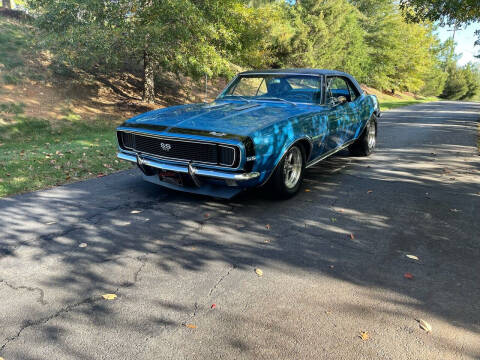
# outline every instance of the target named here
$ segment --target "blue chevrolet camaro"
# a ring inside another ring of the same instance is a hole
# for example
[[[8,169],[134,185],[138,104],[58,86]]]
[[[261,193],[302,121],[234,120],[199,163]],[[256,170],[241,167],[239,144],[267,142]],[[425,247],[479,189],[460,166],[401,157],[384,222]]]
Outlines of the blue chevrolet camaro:
[[[283,70],[249,71],[238,74],[227,86],[214,102],[176,106],[151,111],[134,117],[124,122],[117,130],[119,147],[118,158],[138,164],[146,180],[173,189],[221,197],[230,198],[245,189],[266,185],[282,198],[294,195],[300,189],[305,169],[346,147],[355,155],[368,156],[376,146],[377,120],[381,113],[377,99],[374,95],[366,95],[352,76],[343,72],[314,69],[290,69]]]

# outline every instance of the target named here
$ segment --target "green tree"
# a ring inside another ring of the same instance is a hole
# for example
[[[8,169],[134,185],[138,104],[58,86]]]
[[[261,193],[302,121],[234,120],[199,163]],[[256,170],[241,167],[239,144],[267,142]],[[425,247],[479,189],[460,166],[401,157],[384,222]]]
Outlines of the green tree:
[[[393,2],[389,0],[355,0],[353,2],[363,14],[362,25],[366,32],[365,40],[367,45],[368,53],[367,71],[369,76],[365,83],[380,89],[396,90],[399,86],[399,81],[394,77],[397,72],[398,62],[403,58],[402,45],[405,34],[402,29],[403,25],[402,20]]]
[[[283,17],[289,25],[282,25],[284,32],[276,30],[276,36],[272,39],[274,57],[280,66],[327,68],[346,71],[360,78],[365,76],[363,65],[366,59],[366,55],[364,39],[364,31],[359,22],[361,14],[355,7],[345,0],[338,1],[330,0],[315,1],[311,0],[304,0],[295,4],[285,5]]]
[[[462,24],[468,24],[478,22],[480,21],[480,5],[478,0],[400,0],[400,5],[407,20],[417,22],[428,20],[429,21],[439,21],[441,25],[449,25],[458,26]],[[480,30],[476,30],[477,39],[474,45],[480,45]],[[480,58],[480,55],[475,56]]]
[[[444,24],[448,24],[452,25],[462,23],[468,23],[480,20],[480,8],[478,0],[400,0],[400,5],[408,19],[416,21],[423,21],[427,20],[434,21],[440,21]]]
[[[478,68],[473,63],[469,63],[464,66],[462,70],[467,86],[467,90],[465,94],[459,99],[466,100],[474,98],[480,91],[480,72]]]
[[[46,33],[46,40],[56,51],[61,60],[86,69],[91,69],[100,65],[109,70],[118,69],[127,59],[143,63],[144,73],[144,88],[143,99],[148,102],[154,101],[154,74],[157,68],[197,77],[206,74],[210,76],[230,74],[233,62],[240,65],[249,64],[249,56],[262,33],[261,24],[255,15],[255,9],[247,6],[243,0],[176,0],[164,1],[142,0],[120,0],[114,1],[92,0],[31,0],[28,5],[34,13],[39,25]]]
[[[362,22],[366,34],[365,38],[368,54],[368,60],[366,64],[368,77],[365,81],[368,85],[384,90],[389,90],[393,92],[397,90],[406,90],[416,92],[428,86],[430,92],[441,93],[445,76],[441,74],[437,49],[439,41],[433,34],[433,28],[428,24],[407,24],[403,18],[397,4],[391,0],[351,0],[363,15]]]
[[[467,94],[468,90],[468,86],[467,81],[465,77],[465,73],[455,64],[449,64],[447,70],[448,75],[444,90],[441,95],[441,97],[451,100],[457,100],[463,97]]]
[[[443,43],[437,38],[435,36],[430,51],[434,59],[431,68],[427,72],[424,79],[424,85],[420,91],[420,93],[426,96],[437,96],[441,95],[444,89],[447,78],[446,68],[448,63],[452,63],[452,54],[454,54],[452,50],[451,41],[443,42]]]

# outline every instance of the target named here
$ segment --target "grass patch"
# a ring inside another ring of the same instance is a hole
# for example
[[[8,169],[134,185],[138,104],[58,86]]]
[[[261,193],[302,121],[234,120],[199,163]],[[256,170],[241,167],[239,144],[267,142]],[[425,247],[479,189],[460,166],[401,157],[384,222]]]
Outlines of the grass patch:
[[[438,98],[432,97],[433,98],[412,99],[408,100],[402,99],[390,100],[379,100],[381,110],[383,111],[387,111],[395,108],[407,106],[422,103],[434,101],[438,101]]]
[[[5,84],[12,85],[17,85],[21,83],[22,83],[22,77],[18,73],[10,72],[12,73],[4,74],[2,76],[3,81]]]
[[[25,113],[24,112],[24,109],[26,105],[23,103],[3,103],[5,104],[0,104],[0,112],[3,112],[7,114],[16,114],[16,115]]]
[[[14,85],[20,84],[27,78],[33,77],[39,79],[38,71],[29,70],[28,58],[36,58],[35,41],[36,31],[34,27],[25,22],[21,22],[0,16],[0,78],[5,84]]]
[[[0,65],[1,63],[6,70],[11,70],[24,65],[22,55],[24,51],[27,51],[31,43],[33,36],[31,29],[24,25],[23,26],[18,23],[8,19],[1,19],[0,24]]]
[[[0,197],[51,187],[66,183],[106,175],[132,166],[125,162],[121,162],[116,159],[116,143],[115,126],[110,122],[99,120],[87,123],[83,122],[65,122],[61,127],[53,128],[47,120],[16,115],[7,125],[0,125]]]

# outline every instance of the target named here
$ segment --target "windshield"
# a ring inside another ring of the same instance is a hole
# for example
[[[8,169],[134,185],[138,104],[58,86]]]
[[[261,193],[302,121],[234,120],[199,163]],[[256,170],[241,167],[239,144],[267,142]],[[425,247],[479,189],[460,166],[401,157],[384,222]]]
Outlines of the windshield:
[[[245,100],[261,100],[290,102],[319,104],[321,97],[321,81],[320,77],[316,76],[289,74],[271,74],[265,75],[254,74],[239,76],[234,82],[229,85],[218,98]]]

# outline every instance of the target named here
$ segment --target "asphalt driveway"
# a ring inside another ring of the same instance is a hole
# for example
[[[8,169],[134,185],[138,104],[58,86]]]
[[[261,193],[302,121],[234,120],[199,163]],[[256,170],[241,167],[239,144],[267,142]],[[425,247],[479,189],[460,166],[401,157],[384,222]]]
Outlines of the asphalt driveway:
[[[0,356],[7,360],[68,359],[480,359],[480,157],[476,146],[480,104],[441,102],[413,106],[385,113],[380,120],[377,152],[369,158],[354,158],[343,152],[309,170],[301,193],[290,201],[276,202],[257,191],[226,201],[167,191],[143,181],[137,170],[0,200]],[[420,328],[417,319],[423,319],[433,327],[430,334]],[[117,294],[115,300],[104,300],[103,294]],[[359,333],[366,332],[368,339],[362,340]],[[254,269],[261,269],[264,276],[258,276]]]

